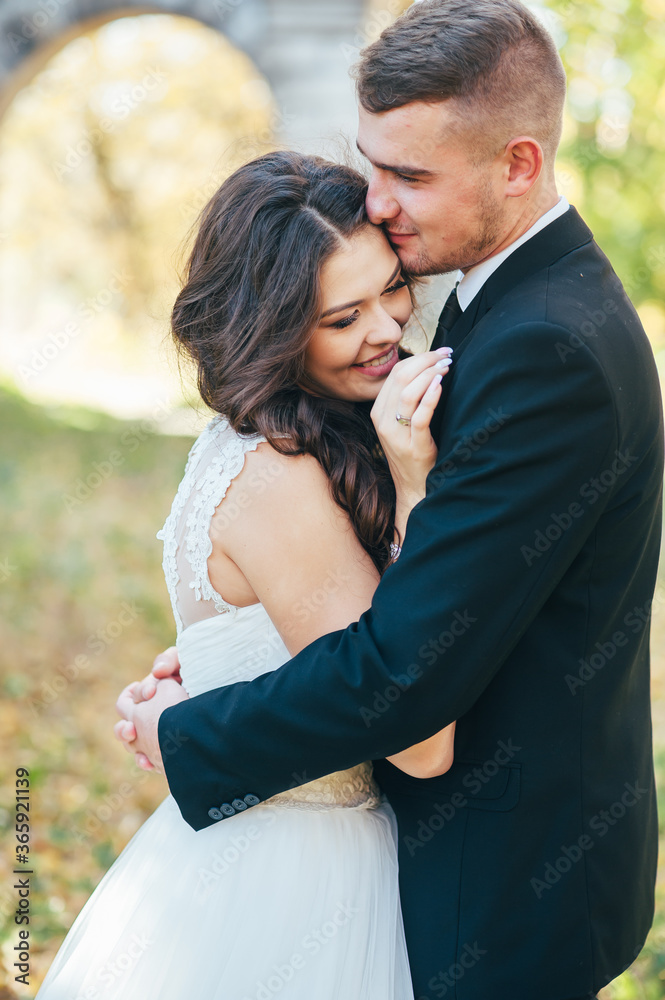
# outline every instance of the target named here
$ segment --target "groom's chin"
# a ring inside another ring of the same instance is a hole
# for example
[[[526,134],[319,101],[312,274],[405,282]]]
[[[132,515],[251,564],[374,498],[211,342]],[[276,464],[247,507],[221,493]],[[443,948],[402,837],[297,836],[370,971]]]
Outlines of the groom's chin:
[[[448,273],[448,270],[457,270],[454,268],[445,268],[428,259],[424,259],[420,256],[415,254],[407,255],[399,254],[400,260],[404,268],[412,278],[424,278]]]

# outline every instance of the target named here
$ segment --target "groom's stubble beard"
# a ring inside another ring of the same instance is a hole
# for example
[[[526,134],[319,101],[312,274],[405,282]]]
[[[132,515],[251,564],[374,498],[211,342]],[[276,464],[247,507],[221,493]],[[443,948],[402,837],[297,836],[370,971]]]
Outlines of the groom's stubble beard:
[[[402,263],[413,277],[422,277],[445,274],[462,269],[467,269],[484,260],[501,239],[503,225],[503,215],[500,205],[495,199],[489,179],[486,179],[479,193],[478,204],[478,215],[479,221],[477,229],[463,244],[457,247],[449,247],[440,255],[434,257],[425,249],[418,252],[414,260],[403,258]]]

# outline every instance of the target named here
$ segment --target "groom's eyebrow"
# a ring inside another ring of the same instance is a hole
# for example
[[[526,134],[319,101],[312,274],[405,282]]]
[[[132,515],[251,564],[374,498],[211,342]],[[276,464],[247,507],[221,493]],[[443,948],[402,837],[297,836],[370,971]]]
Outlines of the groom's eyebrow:
[[[329,309],[322,313],[321,318],[322,319],[328,316],[344,310],[361,304],[362,300],[356,300],[358,301],[348,303],[340,306]],[[397,276],[401,269],[401,262],[398,261],[398,263],[393,273],[386,283],[387,288]]]
[[[407,165],[394,165],[379,163],[371,160],[369,156],[365,153],[356,139],[356,145],[359,151],[372,165],[381,170],[397,174],[403,174],[411,176],[424,177],[430,177],[435,176],[435,172],[424,168],[419,168]]]

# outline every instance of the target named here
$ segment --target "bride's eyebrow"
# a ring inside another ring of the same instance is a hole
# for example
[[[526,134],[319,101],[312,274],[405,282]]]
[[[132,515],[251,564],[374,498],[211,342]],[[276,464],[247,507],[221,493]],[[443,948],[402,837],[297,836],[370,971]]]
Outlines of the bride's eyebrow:
[[[338,312],[354,307],[361,304],[363,300],[356,300],[356,301],[344,304],[327,310],[322,313],[320,318],[323,319]],[[384,287],[388,287],[396,277],[400,271],[401,267],[401,262],[398,261],[398,263],[393,273],[386,283]]]

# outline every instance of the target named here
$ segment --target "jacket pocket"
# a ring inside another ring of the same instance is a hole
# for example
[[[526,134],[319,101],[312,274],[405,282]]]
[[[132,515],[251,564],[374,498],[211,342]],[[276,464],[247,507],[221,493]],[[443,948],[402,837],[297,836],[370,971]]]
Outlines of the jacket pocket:
[[[398,795],[441,804],[448,802],[457,810],[466,808],[490,811],[507,812],[516,806],[520,798],[521,764],[515,763],[499,764],[492,760],[457,759],[445,774],[426,779],[416,779],[402,772],[387,761],[375,762],[375,772],[380,783],[388,795]]]

